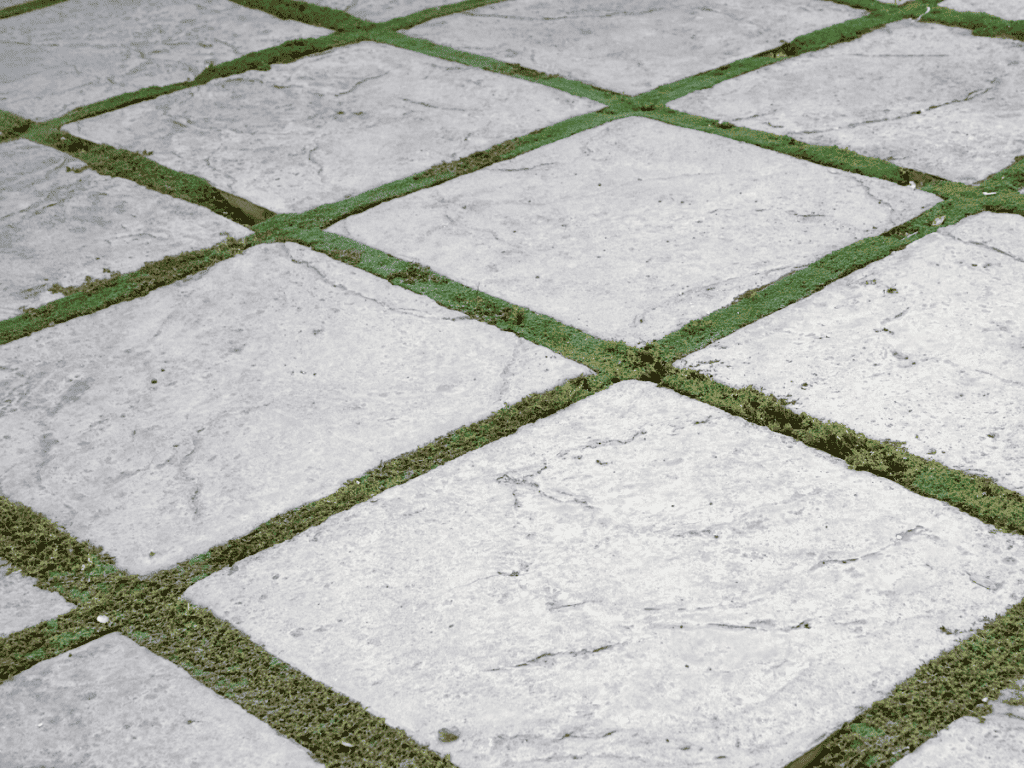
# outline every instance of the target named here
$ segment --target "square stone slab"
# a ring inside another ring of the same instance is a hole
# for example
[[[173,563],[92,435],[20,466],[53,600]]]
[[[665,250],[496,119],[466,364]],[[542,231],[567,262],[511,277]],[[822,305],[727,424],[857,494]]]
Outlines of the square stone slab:
[[[820,419],[839,422],[872,438],[905,441],[908,452],[965,472],[988,475],[1004,487],[1024,494],[1024,314],[1020,311],[1024,289],[1024,223],[1018,215],[983,212],[927,236],[726,337],[676,362],[675,367],[696,369],[735,388],[751,385],[793,402],[791,407]]]
[[[0,685],[0,751],[4,768],[50,766],[143,765],[195,765],[194,757],[201,754],[204,764],[221,768],[312,768],[323,765],[307,751],[240,707],[201,684],[182,669],[115,632],[41,662]]]
[[[20,450],[0,454],[1,493],[61,523],[74,535],[103,546],[127,572],[144,575],[166,568],[251,530],[277,514],[327,495],[380,463],[486,417],[510,403],[594,371],[543,348],[295,243],[263,244],[138,299],[83,316],[0,346],[0,391],[5,394],[2,437]]]
[[[547,315],[593,335],[641,346],[732,302],[740,293],[770,282],[865,237],[880,234],[940,202],[940,197],[908,187],[809,163],[781,153],[641,117],[628,116],[436,186],[423,189],[343,219],[325,230],[371,245],[398,258],[423,264],[455,281]]]
[[[125,149],[151,151],[150,161],[202,177],[214,186],[278,213],[295,213],[340,200],[491,147],[565,119],[601,109],[604,105],[534,83],[366,40],[272,67],[267,71],[250,71],[139,103],[89,119],[65,124],[61,129],[70,134]]]
[[[841,147],[954,181],[973,184],[1013,163],[1024,151],[1024,45],[1017,41],[973,35],[971,30],[904,19],[884,26],[853,40],[787,59],[669,102],[666,106],[693,114],[725,120],[739,126],[787,135],[810,144]],[[913,61],[913,66],[898,66],[898,61]]]
[[[129,273],[169,256],[215,246],[226,235],[241,239],[252,231],[199,205],[160,193],[123,178],[99,174],[74,157],[47,146],[24,140],[0,143],[0,251],[3,255],[3,278],[0,282],[0,320],[18,316],[24,307],[34,308],[62,298],[63,294],[47,290],[56,283],[66,287],[109,278],[114,272]]]
[[[373,713],[466,768],[501,768],[512,765],[608,765],[690,765],[781,766],[805,752],[957,640],[939,627],[965,633],[1024,598],[1020,541],[941,502],[923,497],[793,440],[647,382],[625,381],[431,471],[192,585],[182,597],[208,608],[287,663],[365,705]]]
[[[1,20],[3,34],[0,40],[0,109],[41,123],[80,107],[152,86],[163,86],[192,80],[208,67],[295,39],[323,37],[334,30],[286,20],[225,0],[154,2],[147,0],[69,0]]]
[[[712,4],[699,0],[627,0],[510,0],[427,21],[403,33],[455,49],[506,61],[632,96],[773,48],[794,37],[867,15],[865,11],[831,3],[808,3],[801,0],[774,0],[767,2],[744,0],[717,0]]]

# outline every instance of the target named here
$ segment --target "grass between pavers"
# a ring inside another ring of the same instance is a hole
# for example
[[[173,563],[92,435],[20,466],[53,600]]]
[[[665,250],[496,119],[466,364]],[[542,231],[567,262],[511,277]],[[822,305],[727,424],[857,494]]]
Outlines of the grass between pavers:
[[[109,99],[40,125],[0,111],[0,131],[61,149],[104,175],[120,177],[207,208],[254,231],[253,235],[148,263],[133,273],[53,289],[66,297],[0,323],[0,343],[10,342],[55,324],[137,298],[264,242],[297,242],[563,355],[597,371],[509,405],[487,418],[381,464],[323,499],[280,514],[251,532],[145,579],[117,569],[111,556],[25,506],[0,497],[0,555],[18,571],[78,606],[75,610],[0,640],[0,681],[112,631],[120,631],[303,746],[329,766],[434,766],[449,762],[342,695],[282,662],[207,610],[177,599],[192,583],[293,536],[383,492],[628,378],[651,381],[846,460],[851,469],[883,476],[920,495],[942,500],[1006,533],[1024,534],[1024,499],[987,478],[956,471],[909,454],[900,443],[873,440],[842,425],[792,412],[784,401],[754,388],[729,388],[694,370],[675,370],[670,364],[937,230],[983,210],[1024,214],[1024,158],[975,187],[954,183],[834,147],[820,147],[664,108],[668,101],[788,57],[852,39],[892,21],[910,17],[971,28],[975,33],[1024,41],[1024,26],[982,14],[954,13],[925,1],[896,7],[867,0],[846,0],[843,4],[872,14],[803,36],[771,51],[631,97],[395,34],[431,18],[490,4],[495,0],[470,0],[378,24],[299,3],[246,0],[241,5],[336,30],[325,37],[288,43],[209,68],[195,80]],[[913,182],[944,201],[891,231],[838,250],[770,284],[741,294],[733,303],[641,349],[597,339],[549,318],[458,284],[421,266],[321,230],[346,216],[628,115],[723,135],[820,164],[903,184]],[[601,111],[571,119],[362,194],[300,214],[278,215],[214,188],[203,179],[163,168],[137,153],[88,142],[60,132],[61,125],[216,79],[363,40],[373,40],[536,82],[608,105]],[[1017,605],[932,661],[791,766],[888,766],[956,719],[993,711],[985,704],[1024,675],[1024,604]]]

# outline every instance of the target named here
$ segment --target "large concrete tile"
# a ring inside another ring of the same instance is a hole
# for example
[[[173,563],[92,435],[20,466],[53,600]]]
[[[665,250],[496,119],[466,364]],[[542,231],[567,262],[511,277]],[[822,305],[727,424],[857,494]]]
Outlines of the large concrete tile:
[[[1024,78],[1018,74],[1024,61],[1024,46],[1018,41],[972,35],[972,31],[906,19],[886,25],[856,39],[782,61],[669,102],[666,106],[693,114],[726,120],[736,125],[787,135],[814,145],[847,147],[859,153],[971,185],[1013,163],[1024,150]],[[898,66],[904,60],[912,66]]]
[[[329,35],[333,30],[285,20],[226,0],[69,0],[3,20],[0,59],[6,63],[0,73],[0,109],[40,122],[58,117],[73,109],[152,86],[164,86],[193,79],[208,67],[291,40]]]
[[[404,32],[410,36],[579,81],[631,96],[778,46],[787,39],[866,15],[864,11],[830,3],[808,3],[801,0],[775,0],[769,3],[746,0],[718,0],[711,5],[703,0],[676,0],[670,4],[659,0],[605,0],[508,0],[425,22]]]
[[[604,105],[525,81],[365,40],[262,71],[251,71],[139,103],[111,113],[64,125],[62,130],[79,137],[127,149],[152,151],[151,161],[204,178],[215,186],[278,213],[295,213],[346,198],[572,117],[601,109]]]
[[[43,662],[5,681],[0,688],[0,754],[5,768],[46,766],[160,768],[205,765],[227,768],[310,768],[321,765],[305,749],[192,678],[184,669],[155,655],[115,632]]]
[[[0,557],[0,604],[3,608],[0,612],[0,638],[17,632],[75,609],[75,605],[65,600],[57,593],[38,588],[35,579],[29,578],[16,571],[7,572],[10,564]]]
[[[696,765],[782,766],[805,752],[958,639],[1024,597],[1019,541],[941,502],[919,496],[793,440],[646,382],[629,380],[395,488],[191,586],[183,596],[237,626],[273,654],[352,699],[465,768],[506,768],[517,765],[660,766]]]
[[[102,280],[117,272],[133,272],[149,262],[187,251],[209,248],[228,235],[242,239],[252,231],[199,205],[164,195],[125,179],[98,174],[76,158],[44,145],[20,140],[0,144],[0,253],[3,257],[3,278],[0,282],[0,320],[16,316],[26,307],[35,308],[64,297],[48,289],[54,285],[77,286],[89,279]]]
[[[942,7],[946,9],[965,12],[986,13],[1007,20],[1024,20],[1024,0],[943,0]]]
[[[326,230],[370,245],[402,259],[424,264],[456,281],[542,313],[591,334],[640,346],[726,305],[742,292],[765,284],[865,237],[880,234],[941,201],[937,196],[892,183],[808,163],[786,155],[713,135],[638,117],[617,120],[434,187],[417,191],[341,220]]]
[[[172,285],[0,346],[0,396],[3,437],[20,450],[0,454],[0,493],[58,521],[77,537],[93,541],[115,557],[118,567],[139,575],[161,570],[248,531],[279,513],[329,494],[377,464],[486,417],[511,402],[593,371],[554,353],[295,243],[263,244]]]
[[[1020,310],[1024,287],[1024,223],[1019,216],[984,212],[933,233],[886,257],[676,362],[676,367],[695,368],[730,386],[754,386],[794,402],[791,407],[820,419],[838,422],[874,438],[904,441],[909,452],[956,469],[990,476],[1003,486],[1024,494],[1024,315]]]

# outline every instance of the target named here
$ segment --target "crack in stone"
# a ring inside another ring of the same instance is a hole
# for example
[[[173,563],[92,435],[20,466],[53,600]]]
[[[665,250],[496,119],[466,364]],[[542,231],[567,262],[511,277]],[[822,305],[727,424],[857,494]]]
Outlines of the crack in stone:
[[[974,240],[965,240],[952,233],[945,233],[963,243],[976,245],[983,248],[994,251],[1010,258],[1015,261],[1024,263],[1024,255],[1017,255],[1004,251],[989,244]]]
[[[516,664],[511,667],[500,667],[490,669],[486,671],[502,671],[531,665],[546,657],[552,657],[568,655],[571,656],[578,656],[596,653],[622,644],[620,643],[615,643],[592,649],[587,649],[575,651],[568,651],[549,653],[543,653],[526,662]]]
[[[325,273],[310,261],[290,256],[290,262],[306,267],[314,272],[320,280],[332,288],[339,290],[346,294],[374,304],[390,312],[407,315],[420,319],[431,321],[448,321],[455,322],[472,320],[472,318],[464,315],[460,317],[436,317],[423,310],[413,309],[390,305],[376,298],[371,297],[354,290],[348,288],[345,284],[333,282]]]
[[[992,85],[987,88],[970,92],[966,97],[935,105],[932,105],[926,108],[901,115],[857,122],[821,129],[797,132],[793,135],[815,135],[829,131],[842,130],[878,123],[883,123],[899,121],[913,116],[922,114],[923,112],[953,104],[965,102],[972,99],[977,95],[983,95],[992,89]]]

